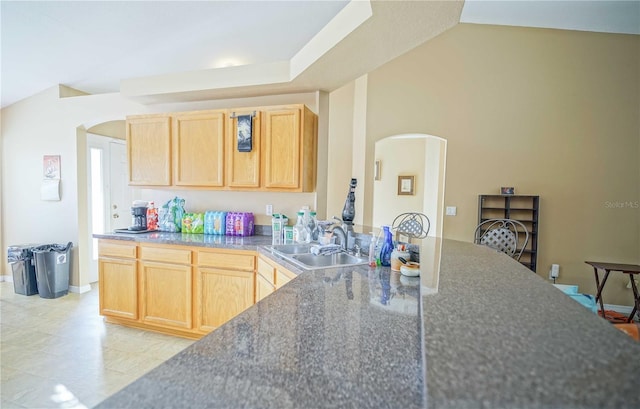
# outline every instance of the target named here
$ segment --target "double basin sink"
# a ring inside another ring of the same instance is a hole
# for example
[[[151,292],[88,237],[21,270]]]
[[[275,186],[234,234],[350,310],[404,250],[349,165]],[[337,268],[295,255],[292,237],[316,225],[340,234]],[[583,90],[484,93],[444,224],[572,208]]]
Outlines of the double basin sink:
[[[284,244],[282,245],[272,245],[271,250],[287,260],[303,268],[308,270],[320,268],[352,266],[356,265],[367,264],[368,260],[364,258],[355,256],[344,252],[328,255],[316,255],[310,252],[312,245],[308,244]]]

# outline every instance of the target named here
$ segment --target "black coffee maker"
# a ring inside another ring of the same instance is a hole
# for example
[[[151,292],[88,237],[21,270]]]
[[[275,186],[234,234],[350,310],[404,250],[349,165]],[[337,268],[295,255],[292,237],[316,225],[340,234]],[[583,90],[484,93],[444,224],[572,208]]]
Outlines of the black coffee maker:
[[[147,211],[147,206],[131,206],[132,221],[132,225],[128,229],[132,231],[139,231],[147,229],[147,217],[146,219]]]

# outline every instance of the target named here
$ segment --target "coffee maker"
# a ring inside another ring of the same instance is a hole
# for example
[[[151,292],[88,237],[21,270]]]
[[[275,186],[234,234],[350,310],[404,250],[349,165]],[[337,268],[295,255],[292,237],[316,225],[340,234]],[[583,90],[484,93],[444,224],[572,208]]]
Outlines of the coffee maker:
[[[141,206],[135,203],[131,208],[132,220],[132,225],[127,229],[133,231],[141,231],[147,229],[147,206]]]

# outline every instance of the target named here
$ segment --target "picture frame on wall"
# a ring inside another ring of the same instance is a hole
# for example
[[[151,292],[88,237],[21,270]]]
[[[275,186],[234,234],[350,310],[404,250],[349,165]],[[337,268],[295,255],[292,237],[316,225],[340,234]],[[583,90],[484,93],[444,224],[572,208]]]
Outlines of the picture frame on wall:
[[[60,174],[60,165],[61,167],[60,155],[43,155],[43,179],[48,180],[59,180],[61,175]]]
[[[415,176],[398,176],[398,195],[414,195]]]

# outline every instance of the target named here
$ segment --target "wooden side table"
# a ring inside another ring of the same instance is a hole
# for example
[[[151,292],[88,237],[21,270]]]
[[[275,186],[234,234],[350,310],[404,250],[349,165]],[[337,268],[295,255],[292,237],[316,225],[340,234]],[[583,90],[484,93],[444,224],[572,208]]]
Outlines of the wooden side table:
[[[640,315],[640,296],[635,281],[635,275],[640,273],[640,265],[628,264],[623,264],[602,262],[584,261],[593,267],[596,283],[597,290],[596,297],[596,303],[599,303],[602,317],[606,319],[602,296],[602,291],[605,285],[611,271],[619,271],[625,274],[629,274],[629,276],[634,297],[634,307],[626,322],[631,323],[636,312]],[[605,274],[601,283],[599,279],[598,269],[604,270]]]

